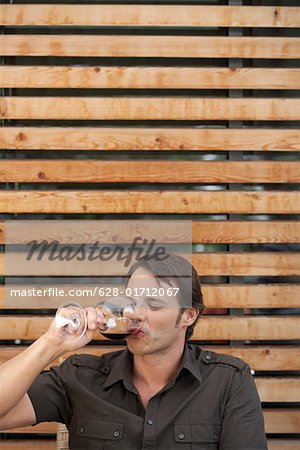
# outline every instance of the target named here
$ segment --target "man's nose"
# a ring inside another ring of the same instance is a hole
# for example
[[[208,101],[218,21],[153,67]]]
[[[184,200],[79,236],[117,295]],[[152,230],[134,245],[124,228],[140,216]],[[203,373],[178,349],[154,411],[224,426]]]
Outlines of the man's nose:
[[[147,316],[148,308],[147,304],[141,300],[137,300],[135,303],[135,304],[131,311],[129,311],[129,315],[132,320],[137,321],[143,321],[145,320]]]

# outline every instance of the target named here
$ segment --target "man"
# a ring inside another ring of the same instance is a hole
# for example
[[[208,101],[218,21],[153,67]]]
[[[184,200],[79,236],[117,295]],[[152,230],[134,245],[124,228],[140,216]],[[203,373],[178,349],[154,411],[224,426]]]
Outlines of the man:
[[[75,355],[69,358],[60,366],[38,374],[47,364],[67,351],[73,351],[87,344],[91,340],[93,332],[104,318],[95,309],[87,307],[88,329],[85,335],[78,340],[57,331],[53,323],[46,333],[22,353],[0,367],[0,428],[5,429],[48,421],[57,421],[68,424],[71,449],[137,450],[142,449],[165,450],[169,449],[230,450],[267,450],[260,403],[249,366],[240,359],[202,350],[197,346],[187,345],[186,340],[190,335],[204,307],[200,286],[196,272],[185,259],[174,255],[168,255],[168,259],[162,262],[155,258],[138,261],[131,270],[127,287],[132,290],[147,287],[149,292],[162,287],[178,286],[179,290],[175,297],[159,296],[147,297],[149,312],[143,315],[137,332],[127,338],[127,350],[110,353],[100,357],[89,355]],[[190,280],[179,275],[190,271]],[[190,296],[192,304],[186,303]],[[164,275],[161,269],[163,263]]]

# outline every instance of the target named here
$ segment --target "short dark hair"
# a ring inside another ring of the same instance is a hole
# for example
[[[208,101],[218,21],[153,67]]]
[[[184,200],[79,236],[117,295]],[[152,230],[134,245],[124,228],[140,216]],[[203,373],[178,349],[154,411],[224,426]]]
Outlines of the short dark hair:
[[[132,274],[140,267],[150,272],[156,278],[161,279],[169,285],[173,280],[179,288],[179,298],[182,308],[185,309],[187,300],[192,299],[191,307],[198,309],[199,313],[194,323],[187,328],[186,335],[186,341],[192,336],[196,324],[205,308],[203,301],[203,297],[201,289],[201,285],[196,270],[186,258],[170,253],[166,253],[166,257],[163,261],[155,254],[142,258],[131,267],[127,275],[128,277],[127,284]]]

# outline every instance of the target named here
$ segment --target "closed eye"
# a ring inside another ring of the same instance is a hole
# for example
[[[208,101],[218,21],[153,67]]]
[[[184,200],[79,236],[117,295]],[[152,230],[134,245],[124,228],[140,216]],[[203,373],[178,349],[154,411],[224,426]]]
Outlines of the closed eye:
[[[147,297],[146,300],[147,304],[149,308],[149,309],[154,310],[160,310],[166,307],[165,301],[161,299],[157,298],[155,298]]]

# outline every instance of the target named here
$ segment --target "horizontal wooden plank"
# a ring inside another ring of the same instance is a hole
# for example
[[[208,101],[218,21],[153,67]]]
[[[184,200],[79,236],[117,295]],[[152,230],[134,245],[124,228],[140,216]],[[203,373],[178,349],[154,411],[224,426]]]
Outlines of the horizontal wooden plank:
[[[295,370],[299,370],[300,366],[299,353],[299,346],[250,346],[248,345],[243,347],[223,346],[203,346],[204,349],[212,350],[216,352],[238,357],[247,362],[253,370],[257,371],[259,370],[264,371]]]
[[[237,221],[221,220],[193,221],[191,237],[186,234],[187,227],[186,222],[176,220],[171,228],[163,229],[166,223],[161,221],[155,221],[143,222],[143,237],[149,240],[154,239],[158,242],[171,243],[188,242],[196,243],[298,243],[300,238],[300,225],[299,221],[288,220],[284,221],[276,220]],[[97,221],[88,222],[82,221],[60,221],[44,220],[42,228],[36,226],[34,232],[35,239],[40,240],[45,239],[49,241],[55,239],[61,242],[77,244],[98,242],[116,243],[116,235],[120,236],[119,222],[115,223],[110,220],[105,227],[103,220],[100,228]],[[0,244],[24,244],[32,241],[32,228],[26,226],[35,223],[23,221],[18,233],[16,228],[11,232],[11,223],[7,225],[5,221],[0,222]],[[128,230],[124,228],[121,233],[123,242],[132,242],[136,236],[138,221],[131,221],[136,225],[129,227],[126,221]]]
[[[222,284],[214,285],[206,285],[202,284],[202,290],[205,304],[207,308],[281,308],[299,308],[300,304],[300,285],[294,284],[286,284],[238,285],[226,285]]]
[[[285,284],[237,285],[229,285],[224,284],[210,285],[202,284],[202,291],[206,308],[270,308],[299,308],[300,289],[300,285],[296,284]],[[0,309],[41,309],[58,308],[63,298],[48,289],[56,287],[63,290],[68,298],[72,300],[71,296],[67,294],[71,289],[92,290],[94,285],[72,285],[58,283],[50,285],[40,285],[34,284],[14,285],[8,282],[5,286],[0,286]],[[117,287],[119,291],[125,291],[125,285],[121,284],[116,285],[101,283],[103,291]],[[21,297],[10,295],[10,291],[14,289],[26,289],[28,294]],[[79,299],[81,304],[86,307],[93,303],[90,296],[83,296]],[[34,288],[42,290],[43,295],[41,296],[31,294]]]
[[[8,34],[0,36],[0,55],[5,56],[78,56],[113,57],[178,57],[186,58],[190,57],[199,58],[248,58],[297,59],[300,55],[299,39],[291,37],[251,37],[203,36],[169,36],[147,35],[40,35],[19,35]]]
[[[204,252],[192,255],[192,263],[200,276],[220,276],[224,275],[231,276],[300,276],[300,260],[299,255],[295,252],[270,252],[236,253],[223,252],[211,253]],[[97,276],[126,276],[128,272],[128,267],[113,254],[110,259],[98,258],[90,261],[86,256],[84,260],[76,261],[70,259],[69,261],[64,258],[50,262],[48,258],[50,253],[46,251],[42,259],[38,259],[39,253],[35,253],[31,258],[29,263],[27,259],[28,252],[10,254],[9,257],[3,253],[0,254],[0,274],[8,276]],[[58,255],[57,251],[52,254]]]
[[[267,317],[254,317],[222,316],[205,316],[197,324],[194,334],[193,339],[206,340],[289,340],[300,339],[300,318],[295,316]],[[13,340],[17,339],[28,340],[36,339],[46,332],[50,324],[54,317],[20,316],[17,317],[0,315],[0,339],[5,340]],[[106,340],[96,331],[94,335],[94,340]]]
[[[5,119],[81,120],[300,120],[300,99],[280,98],[233,98],[159,97],[33,97],[0,97],[0,118]]]
[[[300,223],[293,221],[193,221],[192,226],[193,242],[196,243],[284,243],[297,243],[300,239]],[[0,232],[0,241],[1,239],[1,231]]]
[[[68,66],[20,66],[6,65],[0,67],[0,87],[9,88],[124,88],[138,89],[142,88],[173,89],[300,89],[300,69],[294,68],[285,69],[275,68],[228,68],[206,67],[140,67],[94,66],[90,67]]]
[[[129,190],[125,191],[111,190],[74,190],[52,191],[25,190],[19,191],[8,190],[0,192],[0,212],[5,213],[136,213],[165,213],[188,214],[198,213],[251,214],[300,214],[300,191],[216,191],[212,192],[204,191],[195,192],[187,191],[151,191],[141,190],[137,191]]]
[[[64,26],[172,26],[237,27],[300,27],[299,9],[295,7],[230,6],[188,5],[158,5],[154,8],[150,5],[85,5],[83,10],[80,5],[0,5],[0,25],[17,25]]]
[[[285,410],[277,409],[265,409],[264,412],[265,426],[268,433],[280,434],[289,433],[298,433],[299,431],[300,415],[300,411],[293,409],[283,409]],[[284,447],[280,447],[280,449]]]
[[[253,253],[223,253],[208,253],[194,254],[192,260],[195,267],[199,275],[224,275],[247,276],[271,276],[300,275],[300,261],[299,254],[295,253],[265,253],[261,252]]]
[[[10,433],[16,433],[29,434],[33,433],[38,434],[56,434],[58,429],[58,423],[54,422],[43,422],[33,426],[28,426],[6,430],[1,430],[1,432]],[[1,439],[0,441],[0,450],[1,448]]]
[[[10,439],[8,440],[0,441],[0,447],[4,450],[34,450],[32,449],[41,450],[56,450],[57,448],[55,439],[48,440],[36,439],[38,440],[28,439]]]
[[[300,318],[294,316],[270,317],[245,317],[229,316],[211,317],[205,316],[197,325],[194,334],[194,339],[204,340],[277,340],[300,339]]]
[[[269,371],[300,370],[299,350],[299,346],[286,346],[282,345],[278,346],[230,346],[214,346],[200,345],[204,350],[208,350],[241,358],[249,364],[251,369]],[[100,343],[104,345],[89,346],[76,350],[76,354],[90,354],[100,356],[107,353],[124,348],[124,346],[106,346],[104,341]],[[27,347],[22,346],[0,346],[0,365],[17,355]],[[55,365],[59,364],[65,359],[73,353],[69,352],[52,362],[51,365]]]
[[[278,377],[274,378],[266,377],[256,377],[255,381],[259,394],[261,402],[300,402],[300,378],[290,377]]]
[[[233,243],[299,243],[300,237],[300,221],[287,220],[283,221],[277,220],[236,221],[224,220],[204,220],[200,221],[194,220],[191,224],[192,228],[191,235],[187,232],[187,222],[176,220],[166,227],[166,221],[157,220],[147,222],[143,221],[143,237],[149,241],[154,238],[157,242],[172,243]],[[108,221],[105,227],[105,221],[101,221],[101,228],[98,221],[62,221],[43,220],[43,227],[34,226],[34,237],[38,240],[58,240],[63,243],[71,243],[75,244],[100,242],[113,243],[122,236],[122,242],[131,242],[136,238],[137,228],[140,224],[139,221],[131,221],[132,226],[128,228],[128,221],[120,234],[120,222]],[[8,224],[4,221],[0,221],[0,244],[25,244],[31,242],[33,237],[32,227],[28,227],[36,222],[18,221],[18,228],[11,229],[11,223]]]
[[[289,440],[285,439],[269,439],[268,442],[268,449],[271,450],[299,450],[300,444],[300,440],[293,439]],[[297,430],[298,432],[299,428],[299,426]]]
[[[230,151],[254,150],[259,151],[300,151],[300,141],[299,130],[291,129],[199,129],[195,127],[170,128],[162,127],[158,128],[152,127],[50,127],[5,127],[1,127],[0,143],[0,149],[15,150],[13,149],[36,150],[151,150],[171,150]]]
[[[37,160],[9,160],[0,162],[0,182],[16,182],[39,183],[64,182],[89,183],[93,182],[110,183],[296,183],[300,181],[300,164],[296,162],[276,161],[193,161],[172,161],[168,160],[156,161],[151,160],[125,161],[101,161],[97,160],[79,161],[61,160],[57,161]]]

